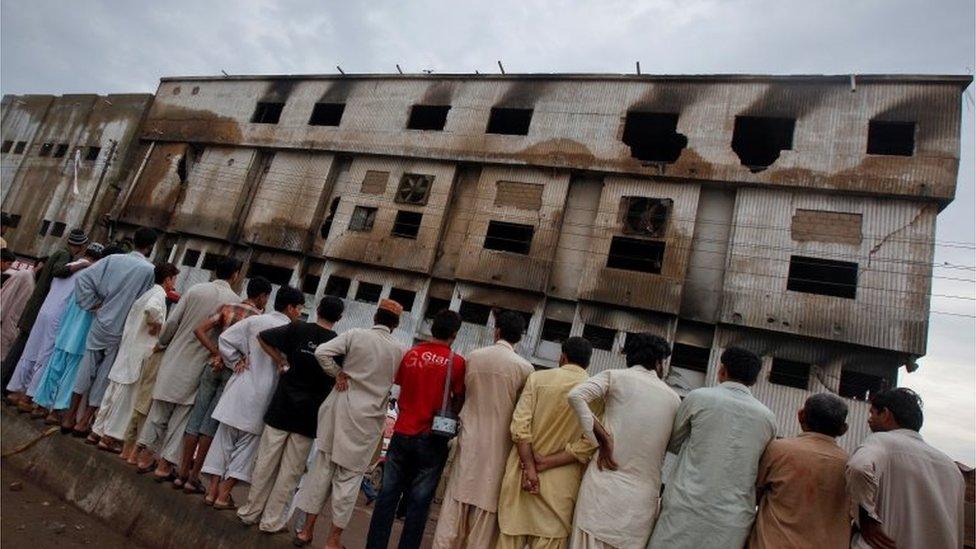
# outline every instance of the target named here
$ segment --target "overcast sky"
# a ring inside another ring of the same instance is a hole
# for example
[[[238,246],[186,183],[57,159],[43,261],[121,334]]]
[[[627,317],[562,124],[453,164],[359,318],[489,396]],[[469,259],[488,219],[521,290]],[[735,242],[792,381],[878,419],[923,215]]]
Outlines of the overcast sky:
[[[0,4],[0,89],[3,93],[154,92],[160,76],[234,74],[334,73],[337,64],[347,72],[394,72],[397,62],[407,72],[495,72],[500,59],[508,72],[632,72],[638,59],[644,73],[677,74],[712,73],[904,73],[971,74],[975,65],[974,0],[743,1],[691,0],[569,2],[491,1],[474,8],[470,2],[372,1],[357,10],[350,3],[258,0],[160,2],[4,0]],[[925,400],[926,420],[922,435],[955,458],[976,465],[976,323],[973,318],[932,313],[928,352],[918,372],[901,375],[902,382],[918,390]],[[969,268],[936,268],[936,277],[976,279],[973,243],[976,237],[972,87],[964,106],[962,157],[957,198],[939,217],[937,261]],[[933,293],[967,297],[971,299],[932,298],[932,310],[967,315],[976,314],[976,283],[935,279]]]

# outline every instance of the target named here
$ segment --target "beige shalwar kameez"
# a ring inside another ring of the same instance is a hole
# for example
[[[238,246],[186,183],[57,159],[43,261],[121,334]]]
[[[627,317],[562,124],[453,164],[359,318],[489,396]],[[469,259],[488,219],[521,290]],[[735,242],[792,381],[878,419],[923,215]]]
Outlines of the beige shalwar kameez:
[[[512,344],[500,339],[493,345],[472,351],[467,357],[465,376],[465,402],[460,413],[461,426],[457,440],[453,466],[441,507],[433,542],[434,549],[488,549],[494,547],[498,536],[497,509],[501,481],[512,444],[510,429],[512,414],[525,382],[534,370],[531,364],[515,352]]]
[[[624,549],[644,548],[651,533],[657,514],[661,484],[661,472],[680,398],[655,372],[639,365],[627,369],[602,371],[571,390],[568,398],[585,435],[593,444],[597,443],[593,430],[594,417],[589,404],[603,400],[605,408],[602,424],[614,439],[614,458],[618,466],[616,470],[600,470],[596,460],[591,461],[581,483],[576,506],[570,548],[583,549],[603,546]]]
[[[585,464],[593,453],[597,446],[584,437],[579,423],[568,402],[568,393],[588,378],[586,371],[577,365],[566,364],[558,368],[533,373],[528,379],[514,411],[511,424],[512,439],[515,443],[528,442],[535,453],[545,456],[565,450],[572,454],[579,462],[539,472],[539,494],[533,494],[522,489],[521,481],[522,471],[517,447],[513,447],[508,458],[499,496],[498,517],[500,534],[497,545],[499,549],[520,548],[527,543],[531,547],[563,546],[570,535],[575,504]]]
[[[307,513],[318,515],[331,492],[333,525],[344,529],[351,518],[363,474],[369,469],[374,452],[381,439],[388,406],[389,393],[397,370],[405,350],[385,326],[377,325],[369,329],[352,329],[321,345],[315,351],[316,358],[328,375],[336,376],[341,372],[348,376],[348,389],[344,391],[333,390],[319,409],[315,461],[296,498],[297,507]],[[345,356],[341,368],[334,359],[340,356]]]
[[[962,474],[952,459],[926,443],[918,432],[907,429],[897,429],[892,431],[873,433],[864,440],[848,461],[846,474],[848,491],[851,497],[856,521],[858,507],[863,508],[869,515],[880,523],[885,533],[894,540],[897,547],[909,549],[938,548],[961,548],[963,544],[965,483]],[[851,549],[870,549],[868,543],[856,532],[851,542]]]

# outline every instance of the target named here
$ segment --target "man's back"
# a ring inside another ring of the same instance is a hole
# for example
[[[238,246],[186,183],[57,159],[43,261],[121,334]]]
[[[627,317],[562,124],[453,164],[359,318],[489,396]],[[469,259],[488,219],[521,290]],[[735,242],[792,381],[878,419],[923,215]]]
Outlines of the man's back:
[[[844,473],[848,455],[831,437],[816,432],[806,432],[795,438],[775,440],[769,443],[760,462],[757,485],[763,492],[755,525],[749,543],[750,548],[806,547],[820,549],[846,547],[850,538],[849,514]]]
[[[681,405],[676,416],[669,451],[678,453],[678,464],[667,483],[663,498],[662,513],[652,536],[652,547],[722,547],[741,546],[748,535],[755,513],[755,483],[759,460],[767,444],[775,435],[775,418],[771,411],[753,397],[746,386],[733,382],[725,382],[717,386],[692,391]]]
[[[89,343],[96,342],[106,345],[116,344],[121,337],[126,316],[135,300],[149,289],[153,285],[154,267],[143,255],[136,251],[128,254],[118,254],[105,257],[83,271],[78,279],[76,292],[80,302],[86,300],[86,308],[90,305],[97,305],[97,309],[93,311],[94,318],[89,336]]]
[[[496,510],[501,479],[511,446],[510,423],[513,410],[527,378],[534,371],[530,363],[518,355],[507,342],[500,341],[493,345],[475,350],[468,354],[465,376],[466,397],[464,405],[460,413],[461,427],[458,442],[461,454],[455,457],[455,474],[458,484],[455,493],[457,500],[491,512]]]
[[[848,481],[851,493],[856,501],[874,500],[873,511],[887,535],[896,541],[897,547],[960,547],[964,515],[963,500],[965,487],[961,472],[951,458],[927,444],[917,432],[907,429],[897,429],[892,431],[875,433],[868,436],[854,453],[848,464]],[[851,547],[864,548],[870,547],[856,534]]]

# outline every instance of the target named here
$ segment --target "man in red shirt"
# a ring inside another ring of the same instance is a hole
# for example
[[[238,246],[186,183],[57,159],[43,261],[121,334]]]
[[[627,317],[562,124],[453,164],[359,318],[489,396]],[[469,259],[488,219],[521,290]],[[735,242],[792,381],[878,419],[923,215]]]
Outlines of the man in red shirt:
[[[376,500],[366,544],[367,549],[386,549],[399,499],[403,494],[406,516],[398,547],[402,549],[414,549],[420,546],[426,524],[430,506],[448,455],[448,436],[432,433],[433,419],[442,409],[449,364],[451,365],[448,404],[456,415],[463,403],[465,363],[462,357],[453,353],[450,348],[461,325],[461,318],[455,311],[443,310],[434,317],[431,332],[433,340],[415,345],[404,355],[394,381],[399,387],[399,412],[387,453],[381,492]]]

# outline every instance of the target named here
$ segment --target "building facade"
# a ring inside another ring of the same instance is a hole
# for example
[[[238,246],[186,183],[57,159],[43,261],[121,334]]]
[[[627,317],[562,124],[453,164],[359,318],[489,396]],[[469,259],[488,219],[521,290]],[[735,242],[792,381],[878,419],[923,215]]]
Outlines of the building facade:
[[[795,412],[810,392],[832,391],[850,400],[850,432],[840,441],[850,449],[866,434],[867,394],[897,383],[899,369],[925,354],[936,216],[953,198],[959,162],[960,96],[972,79],[952,76],[721,76],[679,77],[578,75],[349,75],[323,76],[164,78],[130,148],[128,171],[112,200],[98,203],[119,234],[147,225],[167,233],[155,254],[181,265],[180,287],[209,279],[216,258],[229,254],[246,260],[249,275],[303,288],[310,306],[327,293],[347,300],[340,329],[368,325],[380,297],[401,301],[407,311],[397,335],[407,344],[429,335],[429,317],[446,306],[459,311],[464,320],[456,348],[462,352],[492,342],[494,307],[516,310],[528,319],[528,332],[517,350],[541,368],[555,365],[563,338],[583,334],[595,347],[591,372],[623,366],[622,349],[629,333],[651,331],[675,343],[667,380],[680,392],[716,383],[719,356],[728,345],[746,346],[763,356],[764,369],[753,392],[776,412],[781,436],[796,433]],[[8,105],[4,102],[4,139],[8,139]],[[15,180],[9,193],[24,192]]]

